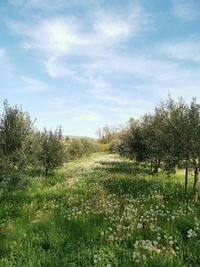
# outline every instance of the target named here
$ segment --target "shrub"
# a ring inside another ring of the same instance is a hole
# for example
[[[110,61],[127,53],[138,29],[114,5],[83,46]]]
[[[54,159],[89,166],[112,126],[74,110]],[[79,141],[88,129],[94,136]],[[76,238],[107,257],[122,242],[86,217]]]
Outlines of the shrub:
[[[108,152],[108,149],[109,145],[107,144],[100,143],[99,146],[99,151],[102,152]]]
[[[31,138],[34,134],[33,123],[28,113],[23,112],[22,109],[16,106],[10,107],[7,101],[4,101],[4,111],[0,118],[0,166],[1,178],[0,176],[1,187],[8,187],[11,185],[15,185],[19,182],[21,175],[23,171],[30,162],[32,157],[34,157],[34,153],[30,153]]]
[[[99,148],[98,149],[98,145],[95,142],[88,138],[73,138],[73,139],[66,141],[66,157],[68,161],[80,158],[84,156],[87,156],[94,152],[97,152]]]
[[[108,149],[109,153],[119,153],[120,151],[119,152],[120,148],[120,145],[121,143],[119,139],[116,139],[112,141],[109,145]]]
[[[62,133],[61,128],[57,129],[53,132],[52,130],[48,131],[45,129],[43,133],[41,135],[41,152],[39,156],[39,158],[44,169],[45,169],[45,173],[46,175],[51,171],[56,168],[62,165],[64,161],[65,150],[64,149],[64,142],[62,138]]]

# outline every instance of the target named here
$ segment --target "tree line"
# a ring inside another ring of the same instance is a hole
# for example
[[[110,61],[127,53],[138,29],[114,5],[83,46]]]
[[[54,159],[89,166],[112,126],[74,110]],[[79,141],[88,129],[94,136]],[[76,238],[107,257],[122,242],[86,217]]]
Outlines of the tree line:
[[[86,138],[64,138],[61,127],[54,130],[46,130],[40,131],[34,126],[34,122],[28,113],[23,111],[22,107],[12,106],[5,100],[3,106],[3,112],[0,116],[0,190],[16,186],[27,169],[41,169],[46,176],[55,169],[59,167],[65,162],[79,158],[97,151],[103,151],[109,145],[109,151],[116,153],[134,160],[139,163],[144,162],[150,166],[150,172],[152,175],[157,173],[161,168],[169,174],[175,172],[177,167],[185,169],[185,194],[188,190],[188,172],[192,169],[194,174],[193,197],[197,201],[199,172],[200,166],[200,106],[194,98],[190,103],[186,103],[182,98],[176,101],[169,97],[166,101],[162,102],[157,106],[152,114],[146,114],[139,119],[130,119],[126,127],[115,128],[106,126],[98,132],[100,146],[96,141]]]
[[[187,194],[188,186],[188,171],[192,168],[194,175],[193,196],[194,200],[197,200],[200,159],[200,106],[194,98],[188,105],[181,97],[177,102],[170,97],[167,100],[162,102],[157,106],[152,114],[146,114],[139,119],[136,120],[131,118],[127,127],[126,127],[118,133],[118,137],[113,139],[109,147],[110,152],[114,152],[134,160],[139,163],[142,162],[149,163],[151,174],[156,174],[160,168],[169,173],[175,172],[177,167],[185,169],[185,191]]]
[[[9,189],[15,187],[20,181],[27,169],[39,169],[44,172],[44,175],[47,175],[55,169],[61,166],[65,162],[82,157],[82,156],[90,154],[98,150],[97,144],[89,138],[64,138],[61,127],[59,127],[54,130],[46,130],[40,131],[34,126],[34,122],[28,113],[23,111],[22,107],[14,106],[10,106],[7,100],[5,100],[3,106],[3,111],[0,117],[0,191]]]

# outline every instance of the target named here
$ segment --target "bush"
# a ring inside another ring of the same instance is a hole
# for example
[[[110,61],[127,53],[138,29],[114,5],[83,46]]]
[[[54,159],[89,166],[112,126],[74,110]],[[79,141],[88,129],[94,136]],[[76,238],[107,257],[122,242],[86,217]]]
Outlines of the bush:
[[[28,113],[22,111],[22,108],[17,106],[11,107],[6,100],[4,103],[4,108],[3,113],[0,117],[0,191],[13,187],[17,185],[27,169],[44,169],[46,174],[58,167],[62,165],[65,159],[70,160],[76,159],[86,155],[86,156],[99,150],[97,143],[88,138],[80,138],[64,141],[62,134],[61,128],[59,128],[54,131],[48,131],[45,129],[42,133],[33,128],[33,123]]]
[[[30,162],[34,156],[34,153],[30,153],[31,149],[31,139],[34,134],[33,123],[28,113],[23,112],[22,109],[16,106],[10,107],[6,100],[4,103],[4,111],[0,118],[0,170],[1,176],[0,178],[1,188],[5,188],[18,183],[23,172],[23,171]]]
[[[112,141],[109,145],[108,149],[109,153],[115,153],[119,154],[120,150],[119,152],[120,148],[120,145],[121,143],[119,139],[116,139]]]
[[[108,149],[109,145],[107,144],[100,143],[99,146],[99,151],[102,152],[108,152]]]
[[[57,129],[53,132],[52,130],[48,131],[45,129],[43,133],[41,135],[41,152],[39,156],[39,158],[44,169],[45,169],[45,173],[46,175],[51,171],[56,168],[62,165],[64,161],[65,152],[64,147],[64,142],[62,138],[62,133],[61,128]]]
[[[88,138],[76,138],[66,141],[66,157],[68,161],[80,158],[84,156],[87,156],[94,152],[97,152],[98,150],[99,149],[97,144],[93,141]]]

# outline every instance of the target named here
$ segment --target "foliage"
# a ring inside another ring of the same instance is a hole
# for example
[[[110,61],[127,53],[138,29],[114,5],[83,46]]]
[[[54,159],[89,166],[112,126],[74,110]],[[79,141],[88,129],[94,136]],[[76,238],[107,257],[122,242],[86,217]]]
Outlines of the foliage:
[[[179,163],[184,161],[185,170],[185,190],[187,193],[187,184],[188,168],[193,168],[194,174],[194,200],[197,200],[198,185],[198,181],[200,162],[200,106],[194,98],[191,103],[187,105],[181,98],[176,102],[169,97],[167,101],[161,102],[159,106],[155,108],[154,114],[147,114],[137,120],[130,119],[128,127],[121,132],[119,145],[117,151],[118,149],[120,155],[125,156],[131,159],[134,159],[138,162],[150,162],[152,167],[151,173],[157,173],[160,167],[163,166],[165,171],[169,173],[175,172],[176,166],[180,165]]]
[[[121,143],[119,139],[114,139],[109,145],[108,149],[109,153],[119,153],[119,148]]]
[[[62,135],[62,131],[60,127],[53,132],[52,130],[48,131],[45,129],[43,133],[41,135],[41,153],[39,156],[41,163],[45,170],[46,175],[47,174],[54,169],[61,166],[64,162],[64,159],[65,153]]]
[[[16,185],[18,182],[26,166],[30,163],[34,156],[32,142],[34,133],[33,124],[30,117],[28,113],[23,112],[22,109],[16,106],[11,107],[6,100],[4,103],[4,111],[0,118],[0,169],[1,173],[0,182],[2,182],[1,186],[10,185]]]
[[[44,169],[46,174],[61,166],[63,162],[82,157],[83,156],[87,156],[92,153],[98,151],[99,147],[97,142],[93,141],[88,138],[81,138],[63,141],[61,128],[56,129],[55,131],[45,129],[42,133],[33,127],[33,123],[28,113],[23,111],[22,108],[17,106],[11,107],[5,99],[3,113],[0,117],[0,172],[1,170],[0,179],[0,187],[1,191],[7,189],[16,187],[22,177],[26,174],[26,170],[34,170]]]
[[[88,156],[92,153],[97,152],[99,149],[98,144],[92,140],[88,138],[73,138],[73,139],[66,141],[66,158],[68,161],[71,160],[78,159],[84,156]]]
[[[96,133],[98,136],[99,142],[102,144],[110,144],[113,140],[117,139],[119,130],[118,129],[114,127],[110,127],[106,125],[106,126],[102,127],[104,128],[99,128]]]
[[[101,143],[99,145],[99,151],[102,152],[108,152],[109,148],[109,144],[105,144]]]
[[[11,191],[0,197],[0,266],[4,267],[19,266],[44,266],[53,267],[57,266],[118,267],[180,267],[199,266],[200,234],[200,218],[199,205],[194,205],[190,198],[185,196],[181,174],[169,177],[161,173],[155,176],[148,176],[148,170],[132,161],[113,155],[99,153],[78,161],[68,163],[58,170],[50,177],[30,179],[30,186],[22,190]],[[189,182],[189,187],[193,186]]]

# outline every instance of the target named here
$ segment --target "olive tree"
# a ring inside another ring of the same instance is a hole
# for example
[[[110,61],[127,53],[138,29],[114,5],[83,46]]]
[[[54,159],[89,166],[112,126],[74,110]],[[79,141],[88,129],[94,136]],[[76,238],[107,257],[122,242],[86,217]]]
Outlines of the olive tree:
[[[24,112],[21,107],[15,106],[13,107],[9,105],[7,100],[4,101],[2,116],[1,114],[0,119],[0,166],[1,176],[0,180],[5,183],[10,184],[16,184],[19,180],[24,169],[30,162],[32,156],[33,158],[33,154],[30,154],[31,140],[34,133],[33,123],[28,113]]]
[[[61,128],[59,128],[54,131],[50,130],[48,132],[45,128],[44,130],[41,134],[41,152],[39,156],[39,158],[43,167],[45,171],[45,175],[46,175],[51,171],[52,171],[56,168],[61,166],[62,165],[64,161],[65,153],[64,141],[62,137],[62,132]]]

